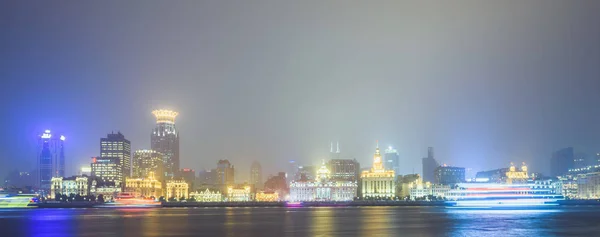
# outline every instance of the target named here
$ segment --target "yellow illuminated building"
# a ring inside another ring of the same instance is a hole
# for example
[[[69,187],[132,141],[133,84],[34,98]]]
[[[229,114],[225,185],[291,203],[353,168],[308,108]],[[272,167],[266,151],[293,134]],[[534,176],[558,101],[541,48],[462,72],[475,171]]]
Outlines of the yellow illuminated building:
[[[169,110],[155,110],[151,112],[155,115],[155,116],[157,120],[157,123],[167,123],[174,124],[176,116],[178,115],[178,112],[173,111]]]
[[[187,199],[189,197],[188,192],[189,187],[188,183],[183,180],[170,180],[166,182],[166,197],[169,198],[178,198],[176,199],[182,198],[182,197]]]
[[[330,177],[330,172],[326,165],[325,161],[323,161],[321,166],[317,171],[317,176],[315,181],[293,181],[290,185],[290,194],[289,201],[306,201],[310,202],[317,201],[352,201],[356,195],[358,185],[355,181],[331,180]]]
[[[526,167],[525,163],[524,162],[520,170],[519,169],[518,171],[512,162],[508,172],[506,172],[507,182],[508,184],[517,183],[522,183],[527,182],[528,178],[529,178],[527,165]]]
[[[228,186],[227,191],[227,201],[234,202],[240,202],[251,201],[252,199],[251,187],[248,185],[244,185],[246,186],[240,186],[236,187],[232,186]]]
[[[152,197],[157,198],[163,195],[162,184],[159,180],[156,179],[153,172],[149,172],[148,178],[126,178],[125,187],[125,192],[131,193],[136,196],[147,197]]]
[[[68,196],[72,194],[76,195],[85,196],[89,195],[88,177],[83,176],[79,177],[76,176],[67,178],[59,177],[55,177],[51,179],[51,187],[50,198],[55,198],[57,194],[66,195]]]
[[[279,196],[277,192],[260,192],[256,194],[256,198],[255,198],[257,202],[274,202],[279,201]]]
[[[202,191],[198,192],[198,191],[190,193],[190,198],[194,198],[197,202],[221,202],[222,200],[222,194],[218,191],[211,191],[207,188],[205,191]]]
[[[378,144],[373,158],[373,166],[370,171],[364,171],[361,173],[362,187],[362,198],[392,198],[395,196],[396,186],[394,180],[395,174],[393,170],[384,170],[382,158],[380,152]]]

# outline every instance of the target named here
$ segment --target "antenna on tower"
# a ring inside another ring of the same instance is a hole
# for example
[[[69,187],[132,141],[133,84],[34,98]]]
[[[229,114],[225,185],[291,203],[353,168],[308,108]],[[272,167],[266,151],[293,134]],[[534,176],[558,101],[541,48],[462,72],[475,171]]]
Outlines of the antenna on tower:
[[[333,153],[333,144],[334,143],[330,142],[330,153]]]
[[[378,150],[379,147],[378,140],[376,140],[376,147]]]

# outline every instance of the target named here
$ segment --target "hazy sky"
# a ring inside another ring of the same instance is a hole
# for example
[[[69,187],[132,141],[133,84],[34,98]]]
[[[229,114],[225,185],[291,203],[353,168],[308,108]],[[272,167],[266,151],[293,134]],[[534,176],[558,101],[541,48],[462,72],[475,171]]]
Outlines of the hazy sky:
[[[371,165],[376,139],[383,146],[393,145],[401,156],[402,172],[421,171],[421,158],[432,145],[440,162],[479,170],[506,167],[510,161],[529,163],[531,171],[549,171],[548,160],[553,150],[569,146],[591,154],[600,150],[600,1],[478,1],[147,1],[56,1],[0,1],[0,68],[3,134],[0,138],[0,179],[10,168],[31,169],[35,164],[37,135],[47,128],[67,136],[67,173],[72,173],[99,153],[99,139],[112,131],[121,131],[132,143],[133,149],[149,149],[151,131],[155,122],[151,110],[161,108],[174,109],[180,113],[176,123],[180,132],[181,164],[196,170],[215,167],[218,159],[228,158],[238,169],[239,181],[247,180],[251,161],[260,160],[264,170],[263,176],[285,170],[287,161],[293,159],[303,163],[316,163],[327,156],[330,141],[339,141],[343,156],[356,158],[364,168]]]

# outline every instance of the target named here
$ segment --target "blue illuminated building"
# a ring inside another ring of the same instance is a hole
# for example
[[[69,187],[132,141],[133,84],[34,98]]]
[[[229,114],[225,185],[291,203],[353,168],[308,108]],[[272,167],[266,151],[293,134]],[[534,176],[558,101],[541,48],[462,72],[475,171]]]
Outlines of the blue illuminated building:
[[[43,134],[40,135],[39,140],[38,167],[38,186],[43,193],[49,192],[51,185],[51,179],[54,177],[65,177],[65,159],[64,146],[65,136],[59,135],[53,135],[50,130],[45,130]]]

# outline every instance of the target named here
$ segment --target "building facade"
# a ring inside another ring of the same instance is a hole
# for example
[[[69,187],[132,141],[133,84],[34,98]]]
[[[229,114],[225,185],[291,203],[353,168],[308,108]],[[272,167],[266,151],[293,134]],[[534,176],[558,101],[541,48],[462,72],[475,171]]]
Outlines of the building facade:
[[[148,177],[152,173],[157,180],[164,180],[164,156],[162,153],[152,150],[136,150],[133,155],[132,168],[132,177],[141,178]]]
[[[119,179],[124,182],[126,177],[131,177],[131,144],[129,140],[125,139],[124,135],[119,132],[116,134],[112,133],[108,134],[106,138],[100,138],[100,158],[106,159],[107,158],[118,158],[120,164],[121,170]]]
[[[248,202],[253,200],[254,198],[253,191],[250,185],[231,185],[227,187],[226,197],[227,195],[227,201],[232,202]]]
[[[255,161],[254,161],[251,166],[250,173],[250,183],[254,185],[258,189],[262,188],[263,184],[262,173],[262,168],[259,162]]]
[[[293,181],[290,185],[290,201],[306,201],[310,202],[317,201],[352,201],[356,196],[358,185],[356,181],[336,181],[331,179],[329,170],[326,166],[324,160],[321,167],[317,172],[317,177],[315,181],[305,180]]]
[[[200,191],[192,192],[189,194],[190,198],[194,198],[197,202],[219,202],[223,201],[223,198],[221,192],[217,190],[212,191],[207,188],[205,191]]]
[[[158,198],[163,196],[162,184],[161,181],[156,179],[154,174],[150,173],[146,178],[138,178],[140,177],[132,178],[126,178],[124,191],[132,194],[137,197],[143,197],[150,198],[148,197]]]
[[[183,198],[187,199],[189,196],[189,187],[185,180],[168,180],[166,183],[166,198],[177,198],[175,199]]]
[[[436,168],[434,172],[435,174],[435,184],[451,185],[465,182],[465,168],[461,167],[457,167],[447,166],[443,165],[445,166],[440,166]]]
[[[178,113],[170,110],[155,110],[152,112],[156,118],[156,127],[152,130],[151,137],[151,149],[160,153],[163,154],[164,168],[164,177],[174,177],[180,168],[179,145],[179,134],[175,124],[175,119]]]
[[[66,195],[68,196],[72,194],[76,195],[85,196],[89,195],[89,191],[90,189],[88,181],[88,177],[84,176],[75,176],[66,178],[60,177],[54,177],[51,181],[52,185],[50,194],[50,198],[55,198],[57,194]]]
[[[255,201],[260,202],[275,202],[280,201],[279,196],[277,192],[261,192],[263,191],[256,193]]]
[[[580,174],[577,179],[577,184],[578,192],[577,196],[581,199],[600,199],[600,172],[594,172],[592,173]]]
[[[439,164],[434,157],[434,151],[433,147],[429,147],[428,150],[428,156],[424,158],[422,158],[422,177],[424,182],[434,182],[435,180],[435,169],[440,166],[439,165]]]
[[[120,159],[117,157],[104,157],[106,158],[98,157],[93,157],[91,165],[91,173],[93,177],[97,177],[101,179],[105,182],[114,182],[116,186],[120,186],[123,182],[122,177],[123,177],[122,173],[122,169]]]
[[[50,192],[53,177],[65,177],[65,146],[64,148],[65,137],[61,135],[52,134],[50,130],[45,130],[44,133],[39,136],[38,146],[39,146],[37,163],[38,173],[37,185],[44,194]]]
[[[181,177],[188,183],[189,187],[189,189],[193,191],[196,187],[195,182],[196,184],[196,175],[195,170],[188,168],[182,168],[180,172]]]
[[[362,185],[362,193],[361,191],[362,198],[394,198],[396,190],[395,181],[395,172],[392,170],[386,170],[383,166],[383,162],[382,157],[380,153],[379,147],[377,145],[375,153],[373,157],[373,165],[370,171],[363,171],[361,175]]]

